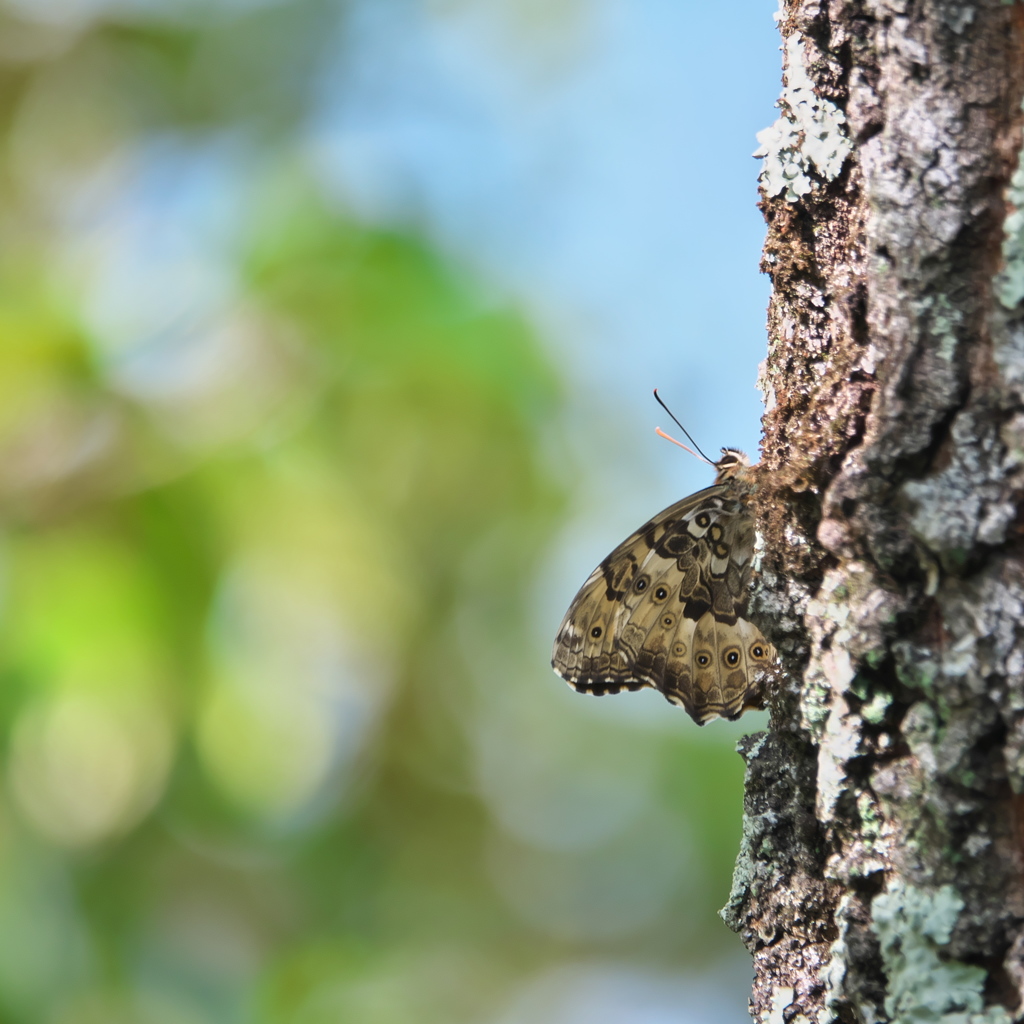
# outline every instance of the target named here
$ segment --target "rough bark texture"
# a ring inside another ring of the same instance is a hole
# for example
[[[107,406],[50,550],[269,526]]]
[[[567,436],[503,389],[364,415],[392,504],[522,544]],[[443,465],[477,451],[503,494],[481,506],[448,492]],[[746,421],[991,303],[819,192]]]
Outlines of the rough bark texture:
[[[787,60],[782,131],[767,141],[762,208],[769,226],[764,261],[775,288],[769,315],[770,348],[762,379],[768,401],[759,520],[765,546],[754,615],[785,656],[787,674],[771,698],[771,729],[744,742],[748,771],[744,844],[726,917],[754,954],[753,1016],[763,1022],[1007,1022],[1024,1018],[1024,894],[1021,820],[1024,779],[1024,293],[1019,231],[1024,175],[1017,170],[1024,82],[1024,7],[1019,3],[924,0],[786,2],[780,22]],[[769,169],[788,166],[788,193]]]

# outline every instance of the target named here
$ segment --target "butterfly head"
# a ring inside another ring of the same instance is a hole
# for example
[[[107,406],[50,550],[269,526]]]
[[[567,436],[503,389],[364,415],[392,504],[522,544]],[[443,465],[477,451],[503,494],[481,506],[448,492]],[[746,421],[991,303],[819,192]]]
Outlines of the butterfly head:
[[[750,468],[749,459],[745,453],[736,449],[722,448],[722,457],[714,463],[716,471],[716,484],[721,484],[737,478],[743,478]]]

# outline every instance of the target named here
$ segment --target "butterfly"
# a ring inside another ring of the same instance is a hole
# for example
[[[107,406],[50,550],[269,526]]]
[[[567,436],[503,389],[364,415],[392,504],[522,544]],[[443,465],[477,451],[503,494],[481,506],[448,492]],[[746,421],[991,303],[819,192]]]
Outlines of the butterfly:
[[[672,703],[682,706],[700,726],[717,717],[736,719],[747,709],[763,707],[762,678],[775,660],[775,650],[745,616],[752,571],[754,529],[748,501],[756,486],[756,469],[741,451],[724,448],[715,468],[716,483],[673,504],[639,528],[604,559],[585,582],[568,609],[555,638],[552,661],[555,671],[578,691],[599,695],[654,686]]]

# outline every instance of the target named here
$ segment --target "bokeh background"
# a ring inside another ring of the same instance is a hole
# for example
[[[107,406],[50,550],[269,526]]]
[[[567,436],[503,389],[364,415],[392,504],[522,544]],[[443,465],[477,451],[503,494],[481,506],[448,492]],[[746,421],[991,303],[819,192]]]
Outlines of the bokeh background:
[[[742,766],[733,744],[764,719],[698,727],[652,692],[598,700],[575,695],[549,671],[550,640],[575,589],[613,544],[659,508],[709,482],[707,468],[653,437],[666,418],[649,397],[656,385],[710,453],[727,444],[756,451],[767,282],[760,278],[754,132],[772,122],[780,69],[771,0],[738,0],[727,9],[695,0],[5,0],[0,7],[0,1015],[4,1024],[674,1024],[744,1021],[750,963],[720,919],[740,834]]]

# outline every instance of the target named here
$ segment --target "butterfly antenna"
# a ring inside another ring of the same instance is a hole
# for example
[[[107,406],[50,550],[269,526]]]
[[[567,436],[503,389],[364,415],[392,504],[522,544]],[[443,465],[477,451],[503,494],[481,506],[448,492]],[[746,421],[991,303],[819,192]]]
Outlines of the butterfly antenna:
[[[716,464],[706,456],[685,428],[671,411],[658,394],[656,387],[653,392],[655,399],[665,410],[676,424],[680,428],[699,454],[700,458],[710,465]],[[686,446],[666,435],[659,429],[655,430],[660,436],[664,437],[688,451],[691,451]]]

